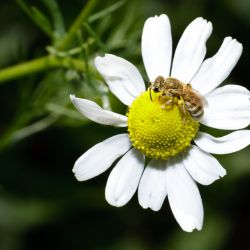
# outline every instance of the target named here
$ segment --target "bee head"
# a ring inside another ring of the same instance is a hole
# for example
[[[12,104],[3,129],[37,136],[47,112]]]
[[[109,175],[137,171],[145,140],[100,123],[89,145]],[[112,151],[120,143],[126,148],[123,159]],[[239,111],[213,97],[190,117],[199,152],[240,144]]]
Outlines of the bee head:
[[[155,93],[157,93],[161,91],[161,90],[160,86],[155,86],[156,84],[155,83],[151,83],[151,85],[149,87],[150,98],[152,102],[152,98],[151,91],[153,91]]]
[[[160,91],[159,87],[155,86],[154,87],[153,85],[152,90],[156,93],[160,92]]]
[[[164,77],[160,76],[159,76],[153,81],[155,82],[151,82],[151,85],[149,87],[150,93],[150,97],[152,101],[151,92],[152,90],[154,93],[158,93],[163,91],[165,83],[165,81]]]
[[[164,86],[165,80],[162,76],[158,76],[155,80],[155,81],[151,83],[151,86],[150,86],[152,90],[156,93],[157,93],[163,90]]]

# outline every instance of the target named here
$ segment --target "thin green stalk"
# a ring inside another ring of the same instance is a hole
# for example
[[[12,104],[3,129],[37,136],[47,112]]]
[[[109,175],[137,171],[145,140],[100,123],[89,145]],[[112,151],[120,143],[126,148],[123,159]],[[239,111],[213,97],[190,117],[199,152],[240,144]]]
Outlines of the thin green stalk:
[[[0,143],[0,150],[4,149],[5,147],[22,139],[33,134],[45,129],[50,126],[54,123],[59,119],[59,115],[56,115],[52,114],[54,115],[49,115],[46,117],[30,125],[26,126],[28,123],[31,117],[23,116],[25,117],[21,116],[15,123],[14,122],[11,128],[10,127],[1,138]]]
[[[26,4],[24,0],[16,0],[17,3],[23,10],[38,26],[44,32],[51,38],[53,37],[53,33],[50,21],[49,20],[40,10],[35,7],[34,6],[30,7]]]
[[[106,8],[99,11],[100,12],[95,13],[90,16],[89,16],[88,21],[89,23],[96,22],[94,21],[99,20],[103,18],[108,15],[113,14],[111,13],[115,11],[124,5],[127,1],[128,0],[121,0],[117,2],[116,2],[112,5]]]
[[[65,34],[65,28],[63,18],[59,8],[58,4],[56,0],[42,0],[44,4],[45,4],[51,15],[53,22],[53,32],[55,41],[62,38]]]
[[[108,48],[106,46],[102,41],[98,35],[91,27],[88,23],[84,22],[83,25],[87,31],[95,40],[97,44],[102,50],[103,53],[108,52]]]
[[[15,65],[7,68],[0,71],[0,84],[9,81],[28,75],[39,72],[49,69],[58,67],[67,68],[72,68],[77,70],[81,72],[85,72],[85,63],[82,61],[77,59],[67,58],[68,57],[63,58],[59,58],[52,56],[48,55],[48,56],[41,57],[33,60]]]
[[[85,63],[78,59],[66,58],[68,57],[60,58],[51,55],[47,55],[30,61],[21,63],[4,69],[0,70],[0,84],[31,74],[43,71],[49,69],[57,67],[69,68],[73,68],[81,72],[85,72]],[[89,0],[82,10],[65,35],[60,41],[57,45],[56,48],[60,50],[65,50],[73,42],[76,37],[76,34],[85,20],[89,17],[89,15],[99,0]],[[18,2],[22,3],[22,1],[18,0]]]
[[[79,15],[73,23],[69,29],[66,35],[62,39],[56,46],[58,50],[63,50],[67,49],[70,44],[72,44],[73,41],[76,37],[77,30],[80,29],[84,21],[86,21],[92,11],[98,2],[98,0],[89,0],[82,10]]]

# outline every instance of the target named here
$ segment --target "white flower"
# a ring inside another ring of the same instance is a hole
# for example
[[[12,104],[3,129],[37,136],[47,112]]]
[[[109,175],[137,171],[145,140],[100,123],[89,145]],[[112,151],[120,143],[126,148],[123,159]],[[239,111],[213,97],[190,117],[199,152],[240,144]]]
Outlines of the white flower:
[[[226,154],[238,151],[250,144],[250,130],[238,130],[247,127],[250,122],[250,93],[246,88],[236,85],[229,85],[218,87],[228,76],[236,64],[242,52],[242,45],[230,37],[225,38],[218,52],[212,57],[204,60],[206,52],[206,42],[212,31],[212,24],[201,18],[195,19],[185,30],[177,46],[173,59],[171,69],[172,45],[171,30],[169,20],[166,15],[159,15],[148,19],[145,23],[142,36],[142,55],[146,71],[150,81],[153,82],[157,76],[174,77],[185,83],[189,83],[206,98],[207,104],[204,108],[204,115],[199,123],[213,128],[229,130],[237,130],[223,137],[217,138],[203,132],[198,132],[193,140],[196,145],[190,144],[188,148],[176,156],[166,160],[158,159],[152,159],[144,169],[145,157],[139,150],[132,146],[129,135],[125,133],[114,136],[92,147],[77,160],[73,168],[76,178],[80,181],[88,180],[104,172],[113,164],[115,160],[121,157],[111,172],[108,179],[105,192],[106,199],[109,204],[119,207],[124,205],[131,199],[138,187],[138,198],[140,205],[144,208],[150,208],[155,211],[159,211],[167,195],[175,218],[184,231],[191,232],[194,228],[201,230],[203,222],[203,205],[196,182],[207,186],[226,174],[225,170],[211,154]],[[107,54],[103,57],[96,57],[95,66],[104,78],[112,93],[124,103],[130,107],[134,100],[146,90],[143,79],[136,67],[127,61],[114,55]],[[101,124],[126,127],[128,121],[127,117],[113,112],[104,110],[94,102],[71,95],[71,101],[82,114],[91,120]]]

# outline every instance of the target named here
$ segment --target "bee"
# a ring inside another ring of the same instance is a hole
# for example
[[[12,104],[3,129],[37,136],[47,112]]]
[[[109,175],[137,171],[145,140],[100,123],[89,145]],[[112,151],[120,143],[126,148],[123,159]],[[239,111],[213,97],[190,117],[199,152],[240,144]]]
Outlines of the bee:
[[[181,108],[182,113],[186,118],[187,110],[193,119],[199,121],[203,115],[204,111],[204,105],[206,104],[205,99],[201,96],[199,92],[192,88],[191,84],[187,84],[183,83],[177,79],[171,77],[165,78],[159,75],[155,80],[149,87],[151,101],[152,100],[151,91],[156,93],[161,92],[160,98],[164,99],[164,104],[163,108],[168,105],[173,104],[176,99],[178,100],[177,103]]]

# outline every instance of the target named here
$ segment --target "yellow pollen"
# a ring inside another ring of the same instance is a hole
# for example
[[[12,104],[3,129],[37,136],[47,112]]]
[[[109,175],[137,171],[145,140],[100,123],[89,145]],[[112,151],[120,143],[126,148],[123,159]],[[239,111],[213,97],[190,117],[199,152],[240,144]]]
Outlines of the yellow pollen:
[[[128,126],[129,136],[133,146],[139,150],[148,157],[158,159],[162,159],[166,160],[170,157],[175,156],[186,149],[190,144],[192,140],[195,136],[199,128],[199,123],[192,118],[188,112],[184,115],[179,104],[177,98],[172,104],[164,105],[167,100],[163,98],[162,93],[155,93],[151,90],[152,101],[148,90],[141,95],[137,97],[129,108],[128,115]]]

